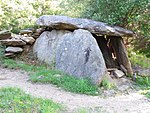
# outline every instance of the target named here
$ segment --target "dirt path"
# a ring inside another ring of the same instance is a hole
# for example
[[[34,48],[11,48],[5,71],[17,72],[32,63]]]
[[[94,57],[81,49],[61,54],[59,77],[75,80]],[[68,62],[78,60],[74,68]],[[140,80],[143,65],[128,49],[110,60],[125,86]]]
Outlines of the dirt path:
[[[72,112],[82,108],[101,109],[106,111],[109,113],[150,113],[150,99],[145,98],[144,96],[137,93],[134,93],[127,95],[115,97],[112,97],[104,99],[98,96],[89,96],[85,95],[75,94],[68,92],[66,92],[52,85],[37,84],[33,84],[29,82],[28,81],[28,77],[27,73],[23,72],[24,71],[12,70],[8,69],[0,68],[0,87],[5,87],[9,86],[14,87],[18,87],[22,89],[28,93],[35,96],[44,98],[51,99],[55,102],[61,103],[62,104],[67,107],[68,110],[72,113]]]

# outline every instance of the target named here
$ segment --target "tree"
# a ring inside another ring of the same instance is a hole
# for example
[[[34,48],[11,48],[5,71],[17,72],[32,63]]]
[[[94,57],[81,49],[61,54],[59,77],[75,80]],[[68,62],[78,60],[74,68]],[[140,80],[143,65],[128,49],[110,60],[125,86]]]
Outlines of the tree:
[[[46,14],[57,14],[60,12],[56,9],[53,9],[51,3],[52,0],[0,0],[0,30],[8,29],[8,30],[12,29],[12,32],[16,32],[15,33],[19,32],[20,29],[23,29],[29,27],[33,27],[35,24],[35,22],[39,16]]]
[[[134,38],[127,39],[129,42],[135,45],[134,47],[138,48],[140,50],[149,50],[149,54],[150,52],[150,46],[149,48],[150,42],[150,23],[149,19],[150,15],[150,1],[148,0],[67,0],[67,2],[62,2],[65,3],[65,9],[66,9],[64,14],[70,15],[74,17],[79,17],[92,19],[105,22],[112,25],[116,25],[119,26],[135,31],[137,36]]]

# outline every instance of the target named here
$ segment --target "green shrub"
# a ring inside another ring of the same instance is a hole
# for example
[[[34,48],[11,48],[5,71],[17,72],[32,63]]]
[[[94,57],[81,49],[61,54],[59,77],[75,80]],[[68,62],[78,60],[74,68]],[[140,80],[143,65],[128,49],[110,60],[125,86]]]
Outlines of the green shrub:
[[[136,35],[132,37],[128,37],[128,41],[127,43],[131,45],[136,49],[134,50],[139,50],[143,53],[150,57],[150,31],[149,10],[149,0],[63,0],[62,5],[61,5],[63,8],[62,14],[67,15],[73,17],[78,17],[91,19],[99,21],[109,23],[107,24],[114,25],[121,26],[121,27],[129,29],[135,32]]]
[[[136,80],[136,84],[142,91],[142,95],[143,93],[146,97],[150,98],[150,91],[149,93],[150,89],[150,77],[146,77],[138,76]]]
[[[150,92],[147,92],[146,95],[149,99],[150,97]]]
[[[138,53],[131,51],[130,50],[129,54],[130,52],[129,57],[133,66],[141,66],[143,68],[150,68],[150,58],[146,57],[146,56],[137,52]]]
[[[137,77],[136,81],[137,85],[138,85],[143,88],[148,89],[150,89],[150,77],[138,76]]]
[[[101,83],[101,87],[103,87],[105,89],[110,89],[115,87],[115,85],[107,80],[108,79],[104,79]]]
[[[17,33],[22,29],[33,27],[35,27],[35,22],[39,16],[47,14],[47,15],[51,14],[51,15],[55,14],[59,14],[60,13],[59,10],[53,7],[52,6],[51,1],[52,3],[52,0],[44,1],[44,2],[40,0],[25,0],[27,1],[19,0],[0,0],[0,30],[9,29],[7,30],[12,30],[12,32]]]

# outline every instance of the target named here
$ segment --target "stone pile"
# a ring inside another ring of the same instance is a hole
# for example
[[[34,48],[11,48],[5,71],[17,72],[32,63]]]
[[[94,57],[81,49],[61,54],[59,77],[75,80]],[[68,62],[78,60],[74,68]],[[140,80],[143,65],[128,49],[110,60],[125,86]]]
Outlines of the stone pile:
[[[7,57],[14,57],[19,54],[21,54],[25,50],[27,46],[29,46],[33,45],[36,39],[37,38],[38,38],[43,31],[43,28],[41,28],[34,30],[35,29],[31,29],[21,30],[19,34],[14,34],[9,31],[10,30],[0,31],[0,44],[6,47],[4,56]]]

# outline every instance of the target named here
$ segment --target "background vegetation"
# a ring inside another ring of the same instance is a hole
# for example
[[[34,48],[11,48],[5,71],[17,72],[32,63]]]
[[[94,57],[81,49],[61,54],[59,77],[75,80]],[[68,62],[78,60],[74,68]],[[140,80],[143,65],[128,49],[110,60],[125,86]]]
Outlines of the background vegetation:
[[[38,17],[42,15],[53,15],[57,14],[62,15],[67,15],[72,17],[76,17],[87,18],[105,22],[111,25],[116,25],[132,30],[136,32],[136,37],[130,38],[124,38],[127,45],[133,45],[134,49],[134,50],[138,50],[140,52],[145,54],[150,57],[150,24],[149,18],[150,16],[150,4],[149,0],[0,0],[0,30],[8,29],[13,31],[12,32],[18,33],[20,29],[22,29],[32,27],[36,27],[35,22]]]
[[[62,7],[64,7],[65,12],[64,14],[69,16],[85,18],[88,18],[96,20],[105,22],[110,24],[111,25],[115,25],[119,26],[132,30],[136,32],[136,37],[130,38],[124,38],[126,42],[127,45],[131,44],[134,45],[134,49],[137,50],[137,49],[141,52],[147,54],[145,55],[150,56],[150,32],[150,23],[149,19],[150,15],[150,1],[148,0],[64,0],[68,2],[66,2],[62,3]]]
[[[56,10],[53,5],[51,1],[53,0],[0,0],[0,30],[9,29],[7,30],[12,30],[12,32],[18,33],[20,29],[24,29],[29,27],[33,27],[35,26],[35,22],[38,17],[42,15],[48,14],[52,15],[54,14],[58,14],[59,10],[58,9]]]

